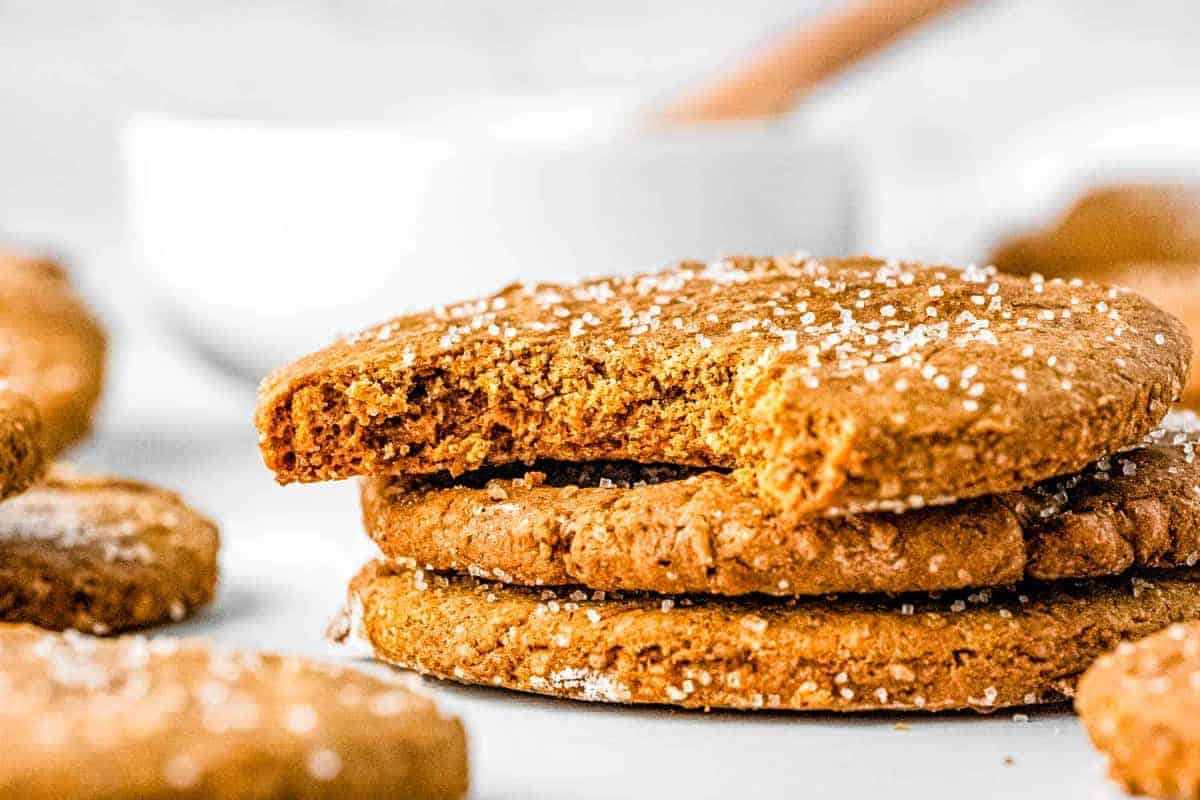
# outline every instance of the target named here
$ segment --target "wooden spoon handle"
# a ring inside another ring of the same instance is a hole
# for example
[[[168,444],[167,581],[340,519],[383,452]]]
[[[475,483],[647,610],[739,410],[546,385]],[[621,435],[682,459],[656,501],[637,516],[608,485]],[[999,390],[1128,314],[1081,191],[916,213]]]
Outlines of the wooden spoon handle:
[[[751,58],[733,73],[684,96],[659,114],[659,122],[667,124],[698,124],[773,116],[787,110],[798,97],[822,81],[936,16],[962,4],[967,0],[859,0],[846,7],[822,16],[810,25],[791,33]]]

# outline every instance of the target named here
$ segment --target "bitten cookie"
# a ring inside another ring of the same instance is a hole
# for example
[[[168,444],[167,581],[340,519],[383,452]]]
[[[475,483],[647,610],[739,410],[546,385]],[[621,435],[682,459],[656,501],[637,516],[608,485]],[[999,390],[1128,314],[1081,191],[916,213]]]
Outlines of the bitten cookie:
[[[0,722],[6,734],[5,755],[0,761],[0,795],[33,800],[183,797],[219,800],[363,799],[383,797],[447,800],[464,796],[467,786],[467,757],[462,724],[440,714],[432,701],[402,687],[347,668],[273,655],[234,652],[195,640],[127,638],[100,641],[72,632],[60,635],[12,625],[0,627]]]
[[[548,461],[530,468],[490,468],[452,478],[365,478],[362,490],[364,525],[385,556],[436,570],[466,572],[480,577],[531,586],[580,585],[603,590],[639,590],[669,593],[808,595],[835,592],[908,592],[1004,585],[1022,580],[1090,577],[1120,573],[1132,567],[1190,566],[1200,560],[1200,417],[1175,413],[1142,447],[1098,461],[1081,473],[1042,482],[1029,490],[896,515],[888,512],[847,517],[793,517],[775,514],[758,498],[743,491],[728,473],[620,462],[569,464]]]
[[[1110,774],[1130,792],[1175,800],[1200,798],[1200,624],[1176,625],[1136,643],[1122,643],[1114,652],[1099,659],[1081,680],[1075,705],[1094,744],[1110,758]]]
[[[658,273],[597,279],[574,285],[515,285],[484,299],[393,320],[278,370],[260,388],[257,422],[265,461],[282,482],[334,479],[363,474],[461,472],[514,462],[626,460],[736,469],[736,478],[776,508],[792,513],[892,510],[1026,488],[1039,480],[1073,471],[1138,440],[1154,427],[1177,398],[1190,356],[1189,340],[1179,322],[1129,292],[1080,283],[1030,281],[993,272],[883,261],[733,258],[707,265],[690,263]]]
[[[354,579],[350,589],[351,631],[369,642],[378,658],[416,671],[451,680],[585,700],[711,708],[856,711],[973,709],[984,712],[1010,706],[1059,701],[1071,694],[1077,678],[1097,657],[1122,639],[1144,635],[1175,622],[1200,618],[1200,570],[1147,573],[1116,579],[1022,585],[1013,591],[986,590],[931,599],[927,596],[785,600],[608,595],[580,590],[537,590],[373,562]]]
[[[0,621],[30,623],[56,630],[69,628],[102,634],[182,619],[212,599],[217,577],[218,530],[214,524],[186,505],[176,494],[133,481],[81,474],[59,465],[41,482],[23,494],[0,504]]]
[[[42,473],[45,455],[41,422],[37,411],[32,402],[25,397],[6,390],[0,384],[0,501],[28,488]]]
[[[64,271],[51,262],[0,250],[0,376],[10,388],[32,400],[41,416],[46,451],[50,456],[83,438],[91,428],[92,416],[102,388],[106,350],[106,338],[103,330],[72,288]]]

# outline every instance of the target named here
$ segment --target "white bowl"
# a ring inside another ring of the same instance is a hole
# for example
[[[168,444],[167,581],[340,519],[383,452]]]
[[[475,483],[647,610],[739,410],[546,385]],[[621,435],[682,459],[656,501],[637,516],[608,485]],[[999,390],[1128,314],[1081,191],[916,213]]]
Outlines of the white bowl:
[[[135,116],[125,130],[130,217],[137,259],[175,328],[226,365],[254,377],[334,337],[393,315],[486,293],[513,280],[560,279],[653,268],[685,257],[707,259],[734,252],[843,254],[850,246],[853,180],[847,151],[837,144],[805,142],[785,125],[758,126],[652,135],[637,130],[626,110],[597,105],[549,103],[539,106],[457,104],[417,125],[341,126]]]

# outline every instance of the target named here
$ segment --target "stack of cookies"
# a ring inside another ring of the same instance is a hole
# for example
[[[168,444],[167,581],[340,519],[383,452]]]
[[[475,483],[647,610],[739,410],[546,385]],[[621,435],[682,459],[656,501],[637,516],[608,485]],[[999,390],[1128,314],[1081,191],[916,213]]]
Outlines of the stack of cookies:
[[[1200,425],[1191,415],[1163,420],[1184,385],[1191,347],[1181,323],[1129,291],[1090,284],[870,259],[732,258],[568,285],[513,285],[490,297],[394,319],[278,370],[261,387],[257,422],[266,463],[284,483],[361,477],[364,524],[383,554],[355,577],[350,588],[353,627],[385,661],[451,680],[589,700],[712,708],[987,710],[1061,700],[1094,658],[1115,644],[1200,615],[1200,466],[1194,458]]]

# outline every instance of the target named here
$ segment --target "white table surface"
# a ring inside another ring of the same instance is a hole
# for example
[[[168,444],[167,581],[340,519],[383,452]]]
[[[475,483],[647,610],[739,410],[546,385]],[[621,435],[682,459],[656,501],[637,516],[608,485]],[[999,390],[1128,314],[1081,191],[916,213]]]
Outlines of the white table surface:
[[[683,712],[591,705],[428,681],[426,686],[466,722],[471,744],[473,798],[861,797],[982,798],[998,797],[1115,798],[1120,794],[1104,780],[1102,764],[1069,709],[1029,710],[1030,722],[1015,722],[1011,713],[925,716],[887,714],[860,716]],[[230,644],[336,659],[355,659],[356,652],[324,641],[324,626],[340,604],[346,582],[374,548],[361,531],[354,482],[279,488],[260,462],[251,421],[252,388],[213,373],[170,340],[143,334],[120,336],[106,404],[95,440],[74,456],[81,463],[154,480],[177,489],[221,523],[223,538],[221,589],[214,607],[169,632],[206,635]]]
[[[343,5],[319,0],[255,4],[218,0],[204,4],[135,0],[79,8],[30,0],[0,2],[0,96],[11,124],[0,126],[0,226],[10,234],[58,244],[76,257],[85,283],[111,313],[127,300],[115,130],[131,108],[254,115],[310,106],[335,117],[422,89],[431,93],[494,88],[562,89],[588,83],[631,82],[662,89],[702,72],[783,21],[824,3],[763,0],[656,3],[653,15],[637,0],[590,5],[535,2],[488,6],[468,1],[399,5],[378,0]],[[972,259],[1014,221],[1038,214],[1056,180],[1090,162],[1078,150],[1105,127],[1134,131],[1120,147],[1138,167],[1145,153],[1177,155],[1155,137],[1174,131],[1194,155],[1197,129],[1171,122],[1192,107],[1200,68],[1194,0],[1157,0],[1149,4],[1079,3],[1072,0],[1011,0],[982,5],[965,20],[861,67],[811,104],[811,126],[860,141],[874,179],[860,248],[888,254]],[[469,725],[475,798],[581,798],[807,796],[1117,798],[1075,719],[1065,710],[1031,712],[1031,723],[1015,723],[1010,715],[921,717],[698,714],[589,706],[429,684]],[[120,335],[102,425],[78,461],[173,486],[221,522],[224,538],[222,587],[216,605],[197,619],[172,629],[241,645],[348,659],[321,637],[349,576],[372,551],[360,530],[353,484],[277,488],[257,458],[250,389],[209,372],[170,342],[143,332]],[[1047,175],[1014,168],[1048,153],[1053,161]],[[1143,108],[1149,87],[1160,87],[1164,101]],[[1099,163],[1127,164],[1106,151]]]

